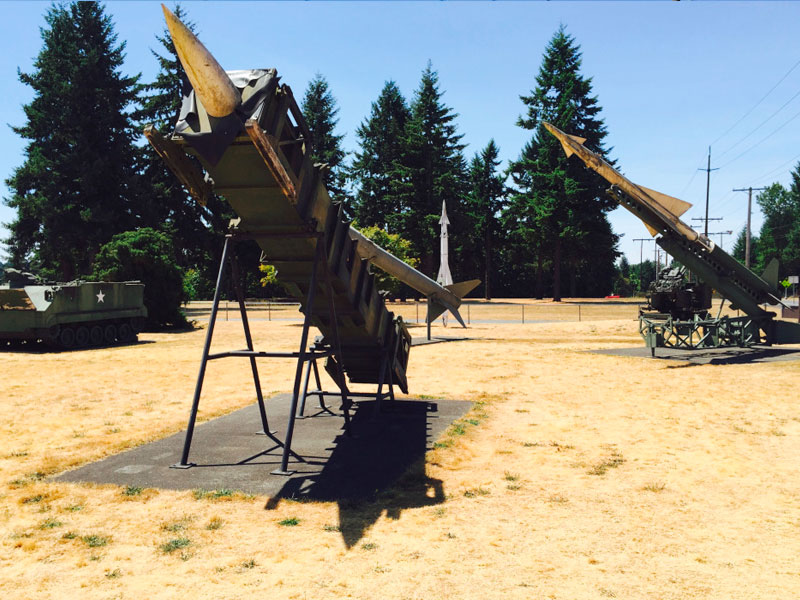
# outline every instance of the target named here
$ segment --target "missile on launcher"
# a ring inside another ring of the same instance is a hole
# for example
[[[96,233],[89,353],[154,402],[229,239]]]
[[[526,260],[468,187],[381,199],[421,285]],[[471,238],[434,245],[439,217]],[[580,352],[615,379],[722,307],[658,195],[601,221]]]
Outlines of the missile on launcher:
[[[695,231],[679,218],[691,207],[689,203],[634,183],[620,173],[599,155],[584,146],[585,139],[568,134],[549,123],[543,122],[544,127],[559,140],[567,157],[576,155],[589,167],[610,183],[609,195],[640,219],[662,248],[703,281],[729,300],[732,308],[743,311],[750,320],[741,324],[733,318],[712,319],[706,314],[698,314],[695,323],[702,322],[701,344],[712,345],[708,340],[714,338],[716,345],[726,345],[719,340],[733,340],[741,346],[761,342],[758,330],[764,330],[766,343],[800,343],[800,325],[775,320],[775,313],[765,310],[763,304],[780,304],[777,288],[777,276],[770,282],[755,274],[707,238]],[[736,335],[706,335],[715,328],[724,332],[736,331]],[[692,335],[677,334],[674,339],[689,339],[687,347],[693,347]]]

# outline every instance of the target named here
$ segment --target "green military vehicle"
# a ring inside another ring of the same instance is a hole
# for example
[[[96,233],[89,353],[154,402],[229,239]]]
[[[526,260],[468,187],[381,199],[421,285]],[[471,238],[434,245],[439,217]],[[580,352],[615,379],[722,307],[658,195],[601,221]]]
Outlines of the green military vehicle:
[[[5,268],[6,283],[0,285],[0,348],[23,341],[29,343],[40,341],[50,346],[65,349],[135,342],[148,313],[143,303],[144,285],[139,282],[95,282],[75,281],[67,283],[44,284],[30,273],[23,273],[15,269]]]

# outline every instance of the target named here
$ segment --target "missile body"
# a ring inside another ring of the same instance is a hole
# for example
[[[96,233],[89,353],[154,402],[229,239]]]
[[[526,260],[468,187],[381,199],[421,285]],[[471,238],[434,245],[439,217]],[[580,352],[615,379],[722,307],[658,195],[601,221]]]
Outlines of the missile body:
[[[615,169],[600,156],[583,146],[585,139],[567,134],[549,123],[543,122],[544,127],[559,140],[567,156],[576,155],[590,168],[599,174],[611,184],[626,193],[617,199],[623,206],[642,220],[652,235],[663,234],[669,231],[673,231],[682,237],[691,241],[699,241],[709,249],[714,245],[678,218],[690,208],[691,204],[633,183]]]
[[[608,193],[620,204],[641,219],[653,236],[660,235],[656,242],[672,256],[729,300],[733,308],[740,309],[750,316],[765,321],[775,316],[761,307],[763,303],[776,304],[781,301],[775,296],[775,289],[766,281],[745,267],[710,240],[696,232],[679,218],[692,205],[683,201],[633,183],[606,162],[602,157],[583,146],[584,139],[570,135],[545,122],[544,127],[559,140],[567,156],[576,155],[590,168],[598,173],[612,185]]]

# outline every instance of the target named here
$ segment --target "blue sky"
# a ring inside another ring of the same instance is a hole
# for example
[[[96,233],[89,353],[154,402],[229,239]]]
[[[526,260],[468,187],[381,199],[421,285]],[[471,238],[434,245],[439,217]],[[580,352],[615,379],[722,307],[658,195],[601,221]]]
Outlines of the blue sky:
[[[467,159],[494,137],[504,161],[515,158],[530,134],[514,124],[524,107],[518,97],[531,91],[546,43],[562,23],[582,47],[584,75],[591,77],[609,133],[608,142],[621,169],[634,181],[695,204],[683,219],[692,224],[704,214],[706,154],[712,144],[712,172],[710,216],[724,218],[709,225],[710,231],[740,231],[746,220],[747,194],[731,192],[735,188],[787,182],[800,157],[800,70],[800,44],[797,37],[800,2],[345,2],[183,2],[202,39],[226,69],[274,67],[300,98],[309,79],[318,71],[327,78],[340,107],[339,128],[346,150],[356,150],[355,132],[387,79],[394,79],[410,99],[428,59],[438,71],[445,102],[459,114],[457,123],[467,145]],[[30,89],[18,82],[16,69],[29,70],[42,45],[39,31],[48,2],[5,2],[7,16],[0,25],[1,123],[23,124],[22,105],[31,99]],[[164,25],[160,7],[157,2],[111,2],[106,5],[119,37],[127,43],[125,73],[141,73],[145,82],[153,78],[158,68],[150,53]],[[640,244],[632,239],[650,237],[641,222],[620,208],[610,215],[614,231],[624,235],[619,246],[635,264],[639,260]],[[0,174],[4,181],[23,160],[23,142],[7,127],[0,127]],[[0,223],[14,219],[13,211],[1,206]],[[757,232],[762,220],[756,208],[753,227]],[[732,236],[723,237],[724,248],[732,247]],[[652,256],[653,244],[645,243],[645,256]],[[9,196],[3,184],[0,195]]]

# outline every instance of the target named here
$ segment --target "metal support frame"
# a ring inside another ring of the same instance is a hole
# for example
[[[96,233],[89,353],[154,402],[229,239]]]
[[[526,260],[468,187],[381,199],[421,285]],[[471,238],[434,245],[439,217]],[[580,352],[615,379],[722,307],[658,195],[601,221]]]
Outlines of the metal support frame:
[[[333,414],[324,401],[324,395],[333,395],[333,393],[323,390],[317,362],[318,355],[309,360],[304,370],[302,388],[296,419],[303,419],[318,416],[324,413]],[[394,391],[393,362],[397,354],[397,350],[400,342],[400,336],[398,336],[393,349],[385,348],[381,354],[380,373],[377,390],[374,394],[370,392],[360,392],[348,391],[348,398],[374,398],[376,402],[376,412],[381,412],[383,400],[388,399],[394,402],[395,398]],[[317,396],[319,404],[319,412],[305,416],[306,399],[310,396]],[[313,370],[316,385],[316,389],[309,390],[310,377]],[[317,348],[318,341],[312,346],[312,350]],[[383,391],[384,384],[388,386],[387,391]]]
[[[693,349],[731,347],[747,347],[760,342],[759,328],[756,321],[749,316],[731,317],[696,314],[693,320],[679,320],[666,313],[655,313],[639,312],[639,332],[645,340],[646,344],[651,350],[651,355],[655,357],[655,348],[660,347],[679,349]]]
[[[188,460],[208,361],[229,357],[248,357],[250,362],[263,431],[257,432],[270,438],[276,444],[255,456],[260,456],[282,447],[281,465],[273,474],[289,475],[294,472],[288,469],[289,455],[304,463],[303,458],[292,451],[291,447],[304,367],[313,364],[318,383],[319,377],[316,362],[319,358],[334,357],[338,370],[337,384],[340,389],[345,431],[350,435],[350,402],[343,365],[332,285],[327,267],[323,265],[324,281],[329,293],[329,313],[333,335],[333,345],[316,344],[308,349],[308,337],[313,317],[313,304],[318,285],[318,270],[321,263],[327,263],[325,235],[317,232],[258,233],[258,236],[293,237],[310,237],[316,240],[315,254],[309,286],[299,352],[266,352],[254,350],[243,293],[239,280],[239,264],[231,252],[232,244],[243,239],[252,239],[257,236],[252,233],[234,233],[226,235],[217,279],[212,307],[188,424],[181,459],[173,468],[189,468],[196,465]],[[255,358],[297,358],[297,366],[292,399],[285,438],[283,443],[270,431]],[[233,350],[211,354],[210,349],[219,307],[223,277],[229,263],[231,268],[234,287],[238,302],[247,346],[247,350]],[[307,378],[303,385],[307,388]]]

